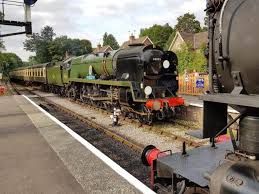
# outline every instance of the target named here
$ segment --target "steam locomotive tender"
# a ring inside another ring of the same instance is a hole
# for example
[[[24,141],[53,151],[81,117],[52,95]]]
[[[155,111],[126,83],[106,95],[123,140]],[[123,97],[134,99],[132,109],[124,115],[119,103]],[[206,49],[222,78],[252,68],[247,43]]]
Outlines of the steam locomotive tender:
[[[136,45],[132,45],[128,48],[107,53],[91,54],[69,59],[63,62],[45,64],[36,66],[37,70],[36,74],[33,67],[20,68],[11,72],[11,78],[35,82],[41,77],[45,80],[40,82],[46,91],[50,91],[65,96],[108,110],[113,110],[113,106],[119,106],[125,116],[139,119],[143,123],[151,124],[155,120],[162,120],[174,118],[179,108],[184,105],[184,101],[181,97],[177,97],[176,93],[178,90],[178,75],[176,67],[178,63],[177,56],[172,52],[165,52],[158,48],[152,46]],[[38,70],[41,65],[42,67],[39,71],[44,73],[38,74]],[[28,74],[28,70],[33,72]]]
[[[209,57],[208,55],[210,78],[210,94],[203,96],[204,104],[204,113],[203,138],[211,138],[211,146],[194,149],[186,153],[185,146],[183,146],[183,152],[173,154],[166,152],[161,153],[158,149],[153,146],[148,146],[144,151],[142,157],[144,164],[151,165],[152,179],[153,188],[160,191],[177,194],[180,193],[199,193],[222,194],[254,194],[259,193],[259,76],[259,57],[258,53],[259,47],[258,37],[259,31],[259,1],[255,0],[207,0],[207,13],[209,17]],[[228,129],[232,141],[222,143],[215,142],[216,137],[226,133],[228,128],[235,122],[239,122],[238,134],[236,138],[234,132],[230,129]],[[227,110],[228,106],[231,106],[240,112],[239,116],[228,121],[228,114]]]

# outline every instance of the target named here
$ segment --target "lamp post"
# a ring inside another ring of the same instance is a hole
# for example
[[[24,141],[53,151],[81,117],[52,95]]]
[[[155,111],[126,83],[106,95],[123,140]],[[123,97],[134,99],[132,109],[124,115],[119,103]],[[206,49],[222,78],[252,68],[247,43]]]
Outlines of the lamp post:
[[[24,0],[24,4],[29,5],[27,6],[31,6],[37,2],[37,0]]]

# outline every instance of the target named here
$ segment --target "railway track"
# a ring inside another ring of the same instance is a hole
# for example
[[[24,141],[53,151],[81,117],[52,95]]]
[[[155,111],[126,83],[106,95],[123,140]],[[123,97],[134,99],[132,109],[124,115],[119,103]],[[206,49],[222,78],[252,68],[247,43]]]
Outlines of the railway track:
[[[149,131],[151,131],[164,136],[171,137],[173,141],[174,140],[178,140],[184,142],[189,146],[194,147],[199,147],[204,145],[204,142],[197,142],[191,139],[186,138],[179,135],[168,132],[165,131],[159,128],[159,126],[148,125],[140,123],[137,119],[130,119],[126,117],[122,117],[124,118],[119,122],[122,124],[130,124],[134,125],[138,127],[141,127]],[[89,109],[93,109],[106,114],[111,114],[111,113],[105,110],[94,107],[87,104],[85,104],[79,101],[69,100],[76,103],[80,105]],[[182,125],[182,127],[187,128],[189,127],[187,125],[183,125],[181,122],[175,121],[178,125]]]
[[[115,132],[110,130],[106,127],[99,124],[92,119],[87,118],[62,106],[51,101],[41,97],[42,99],[50,104],[51,104],[61,111],[65,112],[66,113],[75,118],[79,119],[89,125],[103,132],[109,136],[122,143],[123,144],[125,144],[136,151],[141,152],[145,146],[138,143],[131,139],[131,140],[128,139],[120,135]],[[197,147],[203,146],[206,142],[207,141],[198,142],[190,138],[179,135],[174,133],[168,132],[162,129],[161,129],[159,125],[158,126],[141,124],[137,119],[130,119],[126,117],[123,117],[120,121],[121,124],[124,125],[126,124],[133,125],[136,127],[141,127],[146,130],[149,131],[153,132],[159,135],[162,135],[166,137],[171,137],[172,141],[177,140],[185,143],[187,146],[196,148]],[[110,112],[90,105],[80,102],[81,101],[70,100],[70,101],[88,109],[94,110],[104,114],[111,114]],[[30,87],[30,89],[26,87],[24,89],[29,91],[33,95],[37,95]],[[181,125],[184,129],[188,128],[188,126],[184,125],[180,122],[175,121],[176,124]]]
[[[22,87],[22,89],[20,85],[20,88],[14,87],[14,89],[17,93],[21,93],[21,90],[29,92],[28,94],[33,96],[33,95],[37,96],[46,102],[50,104],[60,111],[61,111],[68,114],[74,118],[78,119],[87,124],[95,128],[109,136],[117,141],[121,142],[121,143],[126,145],[130,148],[140,153],[146,145],[145,145],[138,143],[132,139],[125,138],[125,137],[119,134],[114,131],[107,129],[107,126],[100,125],[98,122],[95,122],[95,118],[88,118],[81,115],[50,100],[37,94],[37,92],[35,92],[33,88],[29,87]],[[186,137],[166,131],[160,128],[159,124],[154,126],[154,125],[148,126],[150,125],[144,125],[140,123],[137,119],[131,119],[124,117],[119,121],[123,125],[129,125],[144,129],[144,130],[152,132],[158,135],[161,135],[169,138],[173,141],[178,140],[176,141],[184,142],[189,148],[193,148],[202,146],[208,142],[204,141],[198,142],[192,139],[189,139],[189,136]],[[79,101],[70,100],[71,102],[79,105],[87,109],[96,111],[100,113],[105,114],[107,115],[112,113],[105,110],[86,104],[83,103]],[[182,124],[181,122],[177,123],[177,120],[175,123],[182,126],[182,128],[188,129],[188,126]]]
[[[141,145],[117,134],[100,125],[91,119],[85,118],[78,114],[72,111],[58,105],[35,93],[26,87],[22,87],[15,85],[11,85],[13,89],[14,93],[12,94],[21,95],[26,95],[32,100],[44,109],[63,123],[69,127],[82,137],[92,144],[117,163],[126,170],[145,184],[149,186],[148,168],[142,165],[140,159],[140,154],[144,148],[144,145]]]

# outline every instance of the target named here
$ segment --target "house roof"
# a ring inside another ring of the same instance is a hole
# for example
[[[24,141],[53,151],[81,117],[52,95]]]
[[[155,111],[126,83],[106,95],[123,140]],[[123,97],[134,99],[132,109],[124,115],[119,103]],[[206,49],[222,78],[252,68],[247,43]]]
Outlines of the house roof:
[[[193,45],[193,39],[194,35],[192,33],[180,32],[179,33],[180,35],[184,41],[185,42],[190,44]]]
[[[199,49],[202,45],[207,43],[208,41],[208,32],[206,31],[207,32],[203,32],[192,34],[194,33],[179,32],[179,30],[176,34],[176,35],[170,46],[170,48],[171,50],[177,38],[177,37],[181,36],[179,37],[186,43],[190,44],[193,48],[194,49]]]
[[[132,44],[142,44],[147,40],[149,40],[152,45],[153,43],[149,37],[148,36],[144,36],[136,39],[135,38],[131,41],[129,40],[123,43],[121,47],[121,48],[125,48]]]
[[[204,32],[202,32],[194,34],[193,45],[194,45],[194,49],[198,49],[199,48],[204,44],[208,43],[208,32],[206,31]]]
[[[99,53],[103,53],[107,51],[108,49],[113,50],[111,47],[112,46],[107,45],[105,46],[104,46],[100,48],[98,48],[98,47],[94,49],[93,53],[95,54]]]

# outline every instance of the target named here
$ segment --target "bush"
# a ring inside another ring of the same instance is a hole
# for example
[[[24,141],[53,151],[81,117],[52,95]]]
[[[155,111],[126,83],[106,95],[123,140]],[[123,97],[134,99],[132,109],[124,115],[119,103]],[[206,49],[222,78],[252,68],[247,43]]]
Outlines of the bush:
[[[179,64],[178,66],[178,70],[180,74],[184,73],[185,70],[190,71],[202,72],[206,72],[207,70],[207,61],[205,55],[204,57],[204,52],[206,48],[206,46],[204,45],[199,49],[194,51],[190,45],[183,45],[181,49],[178,51],[176,51],[176,53],[178,57]]]

